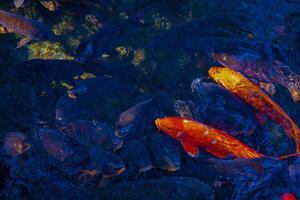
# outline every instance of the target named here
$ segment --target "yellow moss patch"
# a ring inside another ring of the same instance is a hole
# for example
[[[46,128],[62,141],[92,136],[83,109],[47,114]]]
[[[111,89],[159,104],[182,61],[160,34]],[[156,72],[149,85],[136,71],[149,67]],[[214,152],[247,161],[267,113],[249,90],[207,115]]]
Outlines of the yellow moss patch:
[[[145,54],[144,49],[138,49],[134,51],[134,56],[132,62],[132,64],[137,65],[138,65],[145,60]]]
[[[61,46],[57,43],[45,42],[37,42],[30,45],[29,46],[29,59],[66,59],[70,60],[74,59],[73,57],[65,53]]]

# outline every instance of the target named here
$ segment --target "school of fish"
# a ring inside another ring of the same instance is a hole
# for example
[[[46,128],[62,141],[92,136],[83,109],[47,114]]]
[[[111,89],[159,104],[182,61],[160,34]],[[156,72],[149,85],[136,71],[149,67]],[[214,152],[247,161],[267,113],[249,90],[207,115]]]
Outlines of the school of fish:
[[[233,158],[252,159],[266,157],[267,156],[257,151],[228,133],[197,121],[188,118],[180,117],[165,117],[155,119],[155,124],[158,129],[164,132],[172,138],[179,141],[187,154],[193,157],[199,156],[199,148],[204,150],[218,158]],[[208,72],[208,74],[213,80],[250,105],[259,113],[265,115],[269,118],[283,127],[288,136],[294,140],[296,144],[296,153],[281,156],[275,159],[281,160],[285,160],[292,157],[298,157],[300,154],[300,131],[298,127],[281,106],[271,99],[264,91],[260,89],[260,86],[255,84],[238,72],[226,67],[211,67]],[[292,193],[286,193],[282,195],[282,199],[296,199]]]

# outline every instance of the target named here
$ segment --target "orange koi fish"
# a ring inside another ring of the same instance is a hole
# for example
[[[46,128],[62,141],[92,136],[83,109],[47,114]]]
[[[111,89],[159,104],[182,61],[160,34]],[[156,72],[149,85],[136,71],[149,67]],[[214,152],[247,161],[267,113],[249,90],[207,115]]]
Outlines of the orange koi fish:
[[[256,85],[249,80],[240,73],[233,70],[229,68],[217,67],[211,67],[208,72],[209,76],[213,78],[216,82],[226,88],[252,106],[259,111],[266,114],[269,118],[278,123],[284,128],[289,137],[293,138],[296,143],[296,149],[297,153],[300,153],[300,131],[296,124],[293,121],[284,110]]]
[[[169,135],[173,138],[180,141],[184,149],[189,155],[194,157],[198,156],[199,152],[198,146],[199,147],[204,149],[215,156],[219,158],[223,158],[233,156],[239,158],[256,158],[263,157],[264,155],[256,151],[232,136],[222,131],[208,126],[196,121],[184,118],[178,117],[165,117],[167,118],[156,119],[155,123],[158,128]]]
[[[181,142],[184,149],[189,155],[193,157],[197,157],[199,153],[198,147],[205,149],[208,152],[219,158],[224,158],[232,156],[238,158],[260,158],[266,156],[266,155],[260,153],[223,131],[214,128],[193,120],[185,118],[179,117],[167,117],[165,118],[159,118],[155,120],[155,124],[157,128],[161,130],[173,138]],[[300,156],[300,152],[279,157],[278,160],[284,160],[288,159],[292,157]]]

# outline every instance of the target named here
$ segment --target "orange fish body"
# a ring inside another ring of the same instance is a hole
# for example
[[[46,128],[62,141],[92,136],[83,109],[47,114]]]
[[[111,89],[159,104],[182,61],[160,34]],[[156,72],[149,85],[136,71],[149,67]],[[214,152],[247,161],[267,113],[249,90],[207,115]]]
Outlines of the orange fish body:
[[[165,117],[167,118],[157,119],[156,118],[155,123],[158,128],[169,135],[173,138],[180,141],[185,151],[190,155],[194,157],[198,155],[199,153],[198,147],[204,149],[215,156],[219,158],[231,157],[231,156],[239,158],[256,158],[263,157],[264,155],[256,151],[240,141],[226,133],[222,131],[205,125],[196,121],[184,118],[176,117]]]
[[[288,135],[295,140],[297,148],[296,147],[297,153],[300,153],[300,131],[296,124],[293,121],[284,110],[256,85],[249,80],[240,73],[228,68],[218,67],[212,67],[209,71],[209,76],[213,78],[216,82],[226,88],[252,106],[259,111],[266,114],[269,118],[282,125]]]

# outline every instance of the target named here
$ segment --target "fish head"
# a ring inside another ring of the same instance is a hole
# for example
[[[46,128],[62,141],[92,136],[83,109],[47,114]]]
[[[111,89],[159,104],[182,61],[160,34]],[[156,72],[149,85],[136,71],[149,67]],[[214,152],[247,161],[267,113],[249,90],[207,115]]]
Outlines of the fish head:
[[[17,132],[11,132],[7,133],[4,139],[2,149],[6,155],[15,156],[20,155],[26,152],[31,148],[31,144],[30,144],[25,141],[26,139],[25,135],[23,133]]]
[[[177,117],[167,117],[165,118],[158,118],[155,120],[155,124],[157,128],[166,133],[170,136],[175,139],[179,139],[177,138],[184,132],[182,132],[184,129],[184,125],[181,119],[183,118]]]
[[[238,60],[235,57],[225,53],[212,53],[212,56],[214,60],[215,60],[224,66],[231,67],[233,67],[239,64]]]
[[[236,72],[235,71],[225,67],[211,67],[208,72],[209,76],[215,80],[216,82],[229,90],[233,91],[233,90],[241,84],[243,77],[240,73]]]
[[[156,127],[166,133],[173,138],[178,140],[181,141],[191,137],[194,138],[200,137],[203,135],[200,133],[204,133],[207,132],[208,128],[204,125],[191,119],[179,117],[167,117],[165,118],[159,118],[155,120]]]

